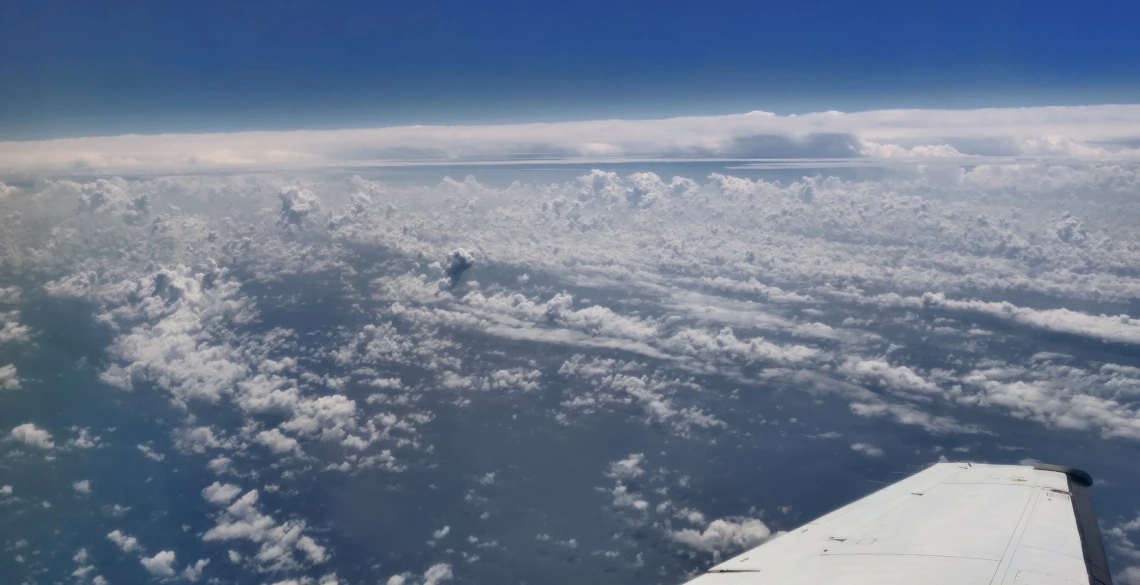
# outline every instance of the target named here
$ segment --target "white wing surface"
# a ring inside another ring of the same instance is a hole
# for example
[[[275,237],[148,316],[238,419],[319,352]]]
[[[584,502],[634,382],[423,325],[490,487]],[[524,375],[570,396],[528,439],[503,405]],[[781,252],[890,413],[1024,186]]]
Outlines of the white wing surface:
[[[940,463],[787,533],[710,569],[689,585],[1112,585],[1088,490],[1093,480],[1086,472],[1054,465],[1023,466]]]

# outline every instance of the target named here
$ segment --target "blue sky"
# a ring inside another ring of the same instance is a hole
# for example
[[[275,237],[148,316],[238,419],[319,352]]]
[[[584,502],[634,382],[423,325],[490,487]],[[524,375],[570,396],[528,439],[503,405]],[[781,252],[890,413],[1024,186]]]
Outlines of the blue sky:
[[[1130,2],[763,2],[725,1],[636,3],[590,0],[568,3],[488,1],[358,2],[58,2],[0,2],[0,140],[137,133],[352,127],[411,124],[511,122],[730,113],[761,109],[780,113],[906,107],[964,107],[1063,104],[1130,103],[1140,101],[1140,38],[1134,28],[1140,9]]]

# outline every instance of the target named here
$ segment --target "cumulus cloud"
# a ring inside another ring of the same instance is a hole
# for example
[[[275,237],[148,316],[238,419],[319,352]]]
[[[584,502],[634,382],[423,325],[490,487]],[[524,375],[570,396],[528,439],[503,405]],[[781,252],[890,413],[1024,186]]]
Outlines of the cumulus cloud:
[[[221,496],[228,496],[232,490],[223,485],[214,489],[214,484],[202,491],[205,500],[224,507],[217,517],[217,524],[202,535],[202,540],[208,542],[246,540],[259,545],[259,552],[249,560],[255,569],[261,572],[270,572],[299,568],[308,564],[320,564],[329,559],[329,552],[306,533],[305,521],[295,520],[280,522],[260,510],[258,490],[252,490],[227,505],[227,499]]]
[[[260,431],[257,436],[257,441],[268,448],[275,454],[283,454],[295,452],[299,451],[299,443],[294,439],[285,435],[278,429],[274,428],[267,431]]]
[[[151,446],[140,444],[135,447],[148,459],[157,462],[161,462],[165,460],[165,455],[157,452]]]
[[[444,272],[454,286],[458,283],[463,273],[475,265],[475,258],[472,252],[462,248],[457,248],[450,253],[447,260],[447,265]]]
[[[81,480],[72,484],[73,489],[78,493],[87,495],[91,493],[90,480]]]
[[[628,480],[636,478],[644,474],[641,464],[644,462],[645,456],[640,453],[635,453],[624,459],[611,463],[607,476],[619,480]]]
[[[6,287],[0,287],[0,303],[10,304],[14,304],[18,302],[22,293],[22,289],[17,286],[8,286]]]
[[[0,366],[0,390],[17,390],[21,388],[21,384],[16,367],[13,365]]]
[[[840,371],[858,379],[864,379],[876,381],[890,388],[904,392],[912,392],[928,394],[936,393],[939,391],[936,385],[924,379],[907,366],[892,366],[884,360],[870,360],[850,359],[841,366]]]
[[[8,312],[0,312],[0,346],[6,344],[23,343],[30,340],[30,329],[18,321],[19,317],[19,311],[12,311]]]
[[[198,581],[202,577],[205,567],[210,563],[210,559],[201,559],[192,565],[187,565],[182,572],[181,576],[188,581],[193,582]]]
[[[163,578],[173,577],[176,573],[173,566],[175,562],[175,553],[172,551],[161,551],[153,556],[140,558],[140,562],[152,576]]]
[[[52,441],[52,435],[48,432],[35,426],[33,423],[26,423],[13,428],[9,434],[9,439],[42,449],[52,449],[56,446]]]
[[[438,563],[430,567],[424,572],[422,576],[417,576],[409,572],[391,576],[386,582],[387,585],[436,585],[453,579],[454,575],[450,564],[444,563]]]
[[[885,454],[882,449],[870,444],[858,442],[851,445],[852,450],[863,454],[870,457],[879,457]]]
[[[721,554],[734,552],[760,545],[772,536],[771,530],[760,520],[749,518],[726,518],[712,521],[703,530],[687,529],[670,531],[669,536],[672,540],[698,550],[713,553],[719,558]]]
[[[115,530],[107,534],[107,538],[117,546],[125,553],[129,553],[142,550],[137,539],[118,530]]]
[[[215,504],[223,505],[227,505],[235,499],[241,492],[241,487],[231,484],[222,484],[218,482],[214,482],[203,490],[202,495],[208,501]]]
[[[1115,580],[1125,585],[1140,585],[1140,566],[1129,566],[1124,569],[1117,575]]]
[[[1140,242],[1133,236],[1137,171],[1126,166],[978,162],[966,168],[930,166],[872,179],[816,176],[778,181],[732,176],[732,171],[691,179],[646,173],[590,172],[576,179],[498,187],[461,179],[431,185],[380,185],[359,178],[293,182],[277,176],[115,179],[93,184],[46,180],[4,205],[34,206],[61,197],[67,210],[57,217],[31,207],[37,234],[15,237],[0,229],[1,261],[31,265],[52,258],[52,274],[64,275],[35,291],[85,303],[113,339],[101,380],[128,393],[124,400],[161,395],[181,417],[169,429],[175,451],[208,465],[222,480],[201,490],[215,517],[208,540],[234,549],[238,567],[273,574],[270,582],[313,570],[307,565],[331,561],[308,519],[290,513],[283,497],[304,496],[309,473],[354,472],[370,466],[394,473],[411,466],[437,465],[438,432],[452,406],[470,412],[514,392],[512,404],[541,406],[518,416],[550,417],[551,423],[580,430],[606,423],[642,425],[671,443],[698,440],[743,446],[774,432],[790,436],[844,426],[876,425],[875,442],[908,424],[907,432],[983,434],[968,418],[982,409],[1055,428],[1100,433],[1102,440],[1139,438],[1140,365],[1124,350],[1094,355],[1064,346],[1088,340],[1133,343],[1134,317],[1125,314],[1140,295]],[[710,522],[697,510],[699,493],[662,478],[671,459],[652,460],[622,451],[598,470],[609,477],[597,495],[629,524],[698,552],[732,548],[733,534],[763,532],[747,518]],[[486,503],[479,491],[509,492],[517,474],[491,460],[463,471],[472,507]],[[442,260],[458,247],[477,251],[480,264],[493,267],[477,286],[449,288]],[[780,405],[787,392],[803,392],[828,420],[811,420],[811,412],[754,411],[757,396]],[[806,139],[803,147],[839,152],[871,142],[887,148],[889,137]],[[876,156],[950,156],[922,136]],[[455,539],[455,559],[494,554],[491,538]],[[132,202],[149,193],[145,225],[119,219]],[[1068,358],[1036,353],[1041,343],[1020,343],[1044,331]],[[733,140],[735,152],[791,147],[779,141]],[[67,448],[95,444],[98,438],[72,428]],[[235,485],[257,480],[264,501]],[[656,458],[657,445],[637,439],[631,445]],[[139,451],[158,462],[166,456],[143,444]],[[337,318],[325,320],[319,308],[336,306]],[[869,456],[878,448],[862,442],[853,449]],[[320,303],[308,299],[309,284],[320,288]],[[428,579],[419,573],[396,576],[413,583]],[[233,204],[218,218],[216,200]],[[178,569],[188,580],[197,564]]]
[[[1113,315],[1092,315],[1066,309],[1037,309],[1017,306],[1008,302],[989,302],[973,300],[952,300],[939,293],[929,293],[921,297],[921,306],[976,312],[1002,319],[1006,319],[1037,328],[1121,343],[1140,344],[1140,321],[1125,314]]]
[[[308,189],[293,187],[281,188],[279,195],[281,202],[281,219],[285,224],[298,225],[302,224],[307,217],[320,209],[319,199]]]

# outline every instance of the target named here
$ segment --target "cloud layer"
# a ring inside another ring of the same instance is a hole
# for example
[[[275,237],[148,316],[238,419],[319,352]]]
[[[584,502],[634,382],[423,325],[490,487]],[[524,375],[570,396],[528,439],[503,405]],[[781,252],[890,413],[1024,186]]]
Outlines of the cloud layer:
[[[10,189],[0,203],[0,384],[5,416],[0,449],[15,473],[0,492],[0,512],[50,527],[78,501],[91,508],[86,539],[53,559],[88,551],[62,574],[97,566],[112,583],[143,579],[230,580],[296,584],[486,582],[557,574],[568,582],[651,582],[692,571],[779,533],[899,470],[949,456],[1000,459],[1075,457],[1072,445],[1096,445],[1079,456],[1132,451],[1140,444],[1140,338],[1135,306],[1140,299],[1140,170],[1132,163],[1042,160],[997,164],[899,166],[882,172],[824,175],[676,166],[653,172],[597,169],[534,179],[532,174],[382,182],[338,173],[45,178]],[[46,558],[53,541],[3,542],[23,559]],[[83,358],[56,362],[58,338],[83,348]],[[824,150],[850,143],[816,136],[801,143]],[[1060,109],[1051,124],[1091,130]],[[123,478],[96,473],[108,459],[123,467]],[[1098,462],[1125,478],[1127,471],[1113,456]],[[57,486],[32,485],[44,466]],[[185,515],[165,514],[176,492]],[[1135,500],[1108,499],[1121,516]],[[892,132],[924,120],[902,115]],[[753,153],[773,145],[756,138]]]
[[[579,160],[656,159],[843,159],[847,158],[939,160],[996,157],[1049,156],[1093,160],[1136,160],[1140,151],[1128,145],[1140,135],[1140,106],[1122,105],[963,110],[888,110],[851,113],[831,112],[783,116],[762,112],[735,115],[647,120],[611,120],[483,126],[415,126],[348,130],[100,137],[24,142],[0,142],[0,173],[90,172],[166,172],[215,169],[275,170],[296,168],[384,164],[426,164],[563,159]]]

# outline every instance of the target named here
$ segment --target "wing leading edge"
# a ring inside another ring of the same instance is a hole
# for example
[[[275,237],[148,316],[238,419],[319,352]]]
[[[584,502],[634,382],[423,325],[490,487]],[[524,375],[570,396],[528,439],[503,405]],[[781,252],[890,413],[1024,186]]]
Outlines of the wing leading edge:
[[[1112,585],[1099,529],[1088,492],[1093,480],[1087,473],[1070,468],[1043,464],[1028,466],[940,463],[824,516],[716,566],[687,585]]]

